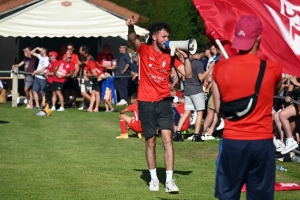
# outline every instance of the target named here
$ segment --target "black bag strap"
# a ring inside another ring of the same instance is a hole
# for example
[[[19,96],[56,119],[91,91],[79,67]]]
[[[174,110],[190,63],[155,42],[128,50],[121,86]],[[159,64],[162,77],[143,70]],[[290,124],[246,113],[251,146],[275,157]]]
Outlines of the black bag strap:
[[[258,96],[261,86],[262,82],[266,67],[266,61],[262,60],[260,60],[260,68],[258,76],[255,87],[255,92],[256,96]]]

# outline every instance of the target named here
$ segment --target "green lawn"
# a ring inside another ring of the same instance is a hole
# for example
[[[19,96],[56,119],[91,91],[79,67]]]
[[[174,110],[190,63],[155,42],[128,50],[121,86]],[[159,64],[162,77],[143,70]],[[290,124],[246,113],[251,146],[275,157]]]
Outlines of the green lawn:
[[[144,154],[144,140],[136,138],[131,131],[132,136],[127,140],[118,140],[114,138],[120,133],[118,118],[118,113],[84,113],[77,110],[68,109],[64,112],[54,112],[52,117],[39,117],[32,114],[37,110],[28,110],[23,107],[14,108],[9,103],[0,105],[0,199],[51,199],[55,200],[62,199],[161,199],[214,199],[215,163],[218,152],[219,141],[209,141],[202,143],[193,143],[187,140],[183,143],[175,143],[175,166],[174,177],[181,192],[176,195],[166,194],[164,190],[165,170],[164,172],[163,149],[160,137],[157,144],[157,163],[158,173],[161,183],[159,192],[149,192],[147,184],[150,178]],[[289,170],[285,172],[276,172],[276,182],[294,182],[300,185],[300,174],[299,165],[292,163],[280,163]],[[291,191],[289,192],[276,192],[275,199],[284,199],[291,200],[300,199],[300,191]],[[246,199],[243,194],[241,199]]]

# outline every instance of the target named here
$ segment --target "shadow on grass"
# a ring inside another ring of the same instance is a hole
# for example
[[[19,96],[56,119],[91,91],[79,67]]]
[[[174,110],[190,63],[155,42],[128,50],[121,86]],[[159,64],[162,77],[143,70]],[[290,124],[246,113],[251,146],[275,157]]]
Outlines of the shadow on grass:
[[[165,168],[156,168],[157,174],[159,181],[163,184],[165,184],[166,178],[166,172]],[[142,172],[141,176],[139,177],[144,180],[147,185],[150,181],[150,174],[149,170],[141,169],[134,169],[134,171]],[[175,170],[174,169],[173,174],[185,175],[189,175],[193,172],[191,171],[181,171]]]
[[[3,124],[11,123],[8,121],[4,121],[0,120],[0,125]]]

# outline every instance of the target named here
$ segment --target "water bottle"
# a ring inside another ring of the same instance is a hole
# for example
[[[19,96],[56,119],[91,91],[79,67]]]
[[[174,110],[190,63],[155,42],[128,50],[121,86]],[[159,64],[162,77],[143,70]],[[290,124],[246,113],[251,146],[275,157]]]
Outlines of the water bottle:
[[[296,163],[300,163],[300,157],[295,155],[295,154],[291,156],[291,161]]]
[[[276,166],[276,169],[280,171],[287,171],[287,169],[286,169],[282,166]]]

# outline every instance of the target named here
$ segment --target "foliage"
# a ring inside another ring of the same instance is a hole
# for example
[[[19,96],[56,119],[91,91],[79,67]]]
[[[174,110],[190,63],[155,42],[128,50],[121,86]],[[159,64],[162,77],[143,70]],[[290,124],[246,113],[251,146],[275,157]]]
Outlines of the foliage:
[[[148,29],[150,28],[153,23],[161,21],[168,23],[171,26],[172,30],[170,37],[171,40],[184,40],[188,39],[192,37],[196,38],[199,44],[204,44],[208,42],[208,40],[205,35],[205,28],[202,20],[199,15],[197,11],[194,7],[191,0],[125,0],[110,0],[119,5],[127,8],[148,18],[150,20],[139,23],[139,25]]]

